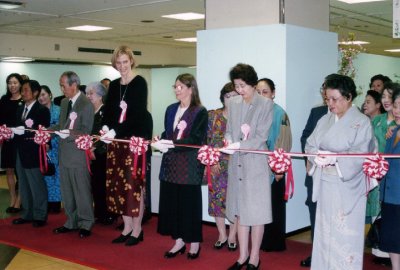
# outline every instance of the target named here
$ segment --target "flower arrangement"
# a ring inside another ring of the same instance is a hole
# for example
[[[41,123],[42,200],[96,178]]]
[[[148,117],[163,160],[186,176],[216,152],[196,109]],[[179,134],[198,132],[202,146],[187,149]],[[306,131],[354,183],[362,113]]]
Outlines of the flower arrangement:
[[[354,79],[356,75],[356,70],[353,64],[353,61],[357,58],[358,54],[365,51],[365,49],[359,44],[355,44],[355,34],[353,33],[349,33],[347,39],[340,43],[339,46],[340,57],[339,62],[339,68],[338,73],[344,75],[348,76]]]

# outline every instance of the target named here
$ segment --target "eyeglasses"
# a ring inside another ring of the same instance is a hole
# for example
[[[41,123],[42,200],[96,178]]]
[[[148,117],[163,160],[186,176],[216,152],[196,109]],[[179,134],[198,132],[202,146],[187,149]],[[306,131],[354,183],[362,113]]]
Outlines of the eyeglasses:
[[[172,85],[172,89],[174,90],[178,90],[178,91],[182,90],[182,86],[180,85],[174,86],[176,85]]]
[[[231,93],[227,93],[224,95],[225,96],[223,97],[228,99],[234,96],[235,96],[239,95],[235,92],[229,92]]]

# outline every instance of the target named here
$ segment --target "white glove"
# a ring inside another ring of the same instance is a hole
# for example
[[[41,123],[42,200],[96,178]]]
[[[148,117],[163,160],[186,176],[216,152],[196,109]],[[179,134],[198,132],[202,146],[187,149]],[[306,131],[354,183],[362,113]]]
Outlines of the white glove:
[[[107,133],[108,131],[109,133],[109,127],[107,125],[103,125],[102,130],[101,128],[100,134],[103,135]]]
[[[167,149],[166,145],[162,144],[160,140],[156,141],[152,143],[151,144],[152,147],[158,150],[163,153],[166,153],[168,151],[168,147]]]
[[[115,129],[112,129],[108,131],[107,132],[99,138],[101,139],[99,140],[103,141],[103,142],[108,144],[112,142],[113,141],[107,139],[114,139],[116,135],[115,131],[113,130]],[[107,126],[103,126],[104,129],[104,127],[108,128]]]
[[[231,143],[227,146],[223,148],[219,149],[221,150],[219,151],[227,154],[231,154],[230,155],[235,153],[238,148],[239,150],[240,146],[240,142],[234,142],[236,143]]]
[[[160,143],[164,145],[164,147],[168,148],[166,149],[173,148],[175,147],[172,140],[167,140],[164,139],[160,140]]]
[[[315,164],[319,167],[325,167],[329,165],[332,165],[336,163],[336,157],[334,156],[324,156],[326,157],[320,156],[316,156],[314,160]],[[327,151],[318,150],[318,154],[322,154],[320,155],[327,154],[334,154],[333,152]]]
[[[17,126],[19,127],[11,128],[11,129],[13,133],[14,134],[19,135],[23,135],[25,131],[25,127],[23,126]]]
[[[70,136],[70,130],[68,129],[63,129],[65,130],[55,131],[55,135],[56,133],[60,138],[65,139]]]

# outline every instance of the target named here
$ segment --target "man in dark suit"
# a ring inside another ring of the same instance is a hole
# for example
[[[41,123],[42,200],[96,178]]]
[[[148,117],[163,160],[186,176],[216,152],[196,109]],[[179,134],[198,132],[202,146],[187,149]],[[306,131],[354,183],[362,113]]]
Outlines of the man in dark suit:
[[[37,101],[41,88],[39,83],[33,79],[23,82],[21,94],[25,105],[21,106],[17,109],[17,128],[12,129],[15,135],[14,139],[17,150],[16,168],[19,178],[19,188],[23,207],[20,218],[14,219],[12,223],[16,225],[32,222],[33,227],[41,227],[46,224],[47,216],[47,188],[42,174],[39,168],[39,145],[34,142],[33,138],[36,133],[30,132],[24,132],[25,128],[38,129],[39,125],[48,127],[50,123],[50,114],[49,109],[41,105]]]
[[[303,154],[307,139],[312,133],[318,122],[321,117],[328,113],[328,106],[324,105],[318,107],[312,108],[308,119],[305,127],[302,133],[301,140],[301,145]],[[316,203],[312,201],[313,180],[312,177],[306,174],[305,183],[307,190],[307,195],[306,204],[309,210],[311,227],[311,238],[313,241],[314,233],[315,220],[316,208]],[[311,267],[311,256],[310,256],[300,262],[301,267]],[[308,171],[310,165],[306,158],[306,171]],[[321,92],[323,99],[325,104],[325,93]]]
[[[71,71],[67,71],[62,74],[60,78],[60,87],[66,98],[62,99],[59,125],[51,127],[57,132],[55,133],[61,137],[59,149],[60,183],[65,212],[67,216],[66,224],[53,230],[57,234],[70,232],[79,228],[79,237],[84,238],[90,236],[92,227],[94,223],[93,202],[91,192],[90,176],[86,161],[85,151],[78,149],[75,143],[77,136],[91,133],[94,119],[94,111],[93,106],[84,94],[79,91],[80,79],[76,73]]]

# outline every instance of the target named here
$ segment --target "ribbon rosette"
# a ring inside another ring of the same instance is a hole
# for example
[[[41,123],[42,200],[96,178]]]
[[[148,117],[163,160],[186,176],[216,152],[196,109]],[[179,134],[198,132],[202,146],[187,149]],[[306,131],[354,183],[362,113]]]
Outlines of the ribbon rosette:
[[[69,116],[70,122],[69,129],[73,129],[75,121],[77,118],[77,113],[75,112],[71,112]]]
[[[9,129],[4,123],[1,127],[0,125],[0,143],[1,143],[5,140],[6,140],[10,139],[12,135],[12,131],[10,127]]]
[[[243,134],[243,140],[247,140],[251,129],[249,125],[247,124],[243,124],[241,127],[241,131]]]
[[[85,154],[87,166],[89,172],[92,176],[92,173],[90,167],[90,161],[89,161],[92,154],[90,150],[91,149],[93,145],[92,138],[90,135],[82,135],[75,139],[75,143],[78,149],[86,151],[85,152]]]
[[[292,163],[289,155],[285,153],[283,149],[279,148],[269,155],[268,159],[268,163],[272,171],[273,171],[278,174],[288,173],[286,181],[285,194],[285,200],[287,200],[293,196],[294,190],[294,183],[292,167]]]
[[[25,124],[28,128],[32,128],[32,127],[34,123],[35,122],[31,119],[29,118],[25,120]]]
[[[120,103],[120,108],[122,109],[119,119],[119,123],[123,123],[126,119],[127,104],[123,99]]]
[[[372,157],[366,158],[363,164],[363,171],[368,177],[380,180],[385,176],[389,168],[389,164],[388,163],[381,155],[377,154],[376,156]]]
[[[48,165],[46,155],[46,145],[50,140],[51,137],[48,131],[41,125],[39,125],[38,130],[35,131],[34,139],[34,143],[39,144],[39,160],[40,170],[42,174],[46,173],[48,169]]]
[[[137,179],[137,168],[138,158],[141,154],[142,158],[141,179],[144,179],[146,172],[146,154],[145,154],[148,149],[149,142],[140,137],[138,137],[132,136],[130,140],[129,146],[130,150],[133,154],[133,159],[134,163],[133,164],[132,175],[133,179]]]
[[[210,191],[212,190],[211,177],[211,166],[217,164],[219,161],[220,156],[220,152],[218,149],[211,147],[207,145],[204,145],[199,149],[197,159],[204,165],[206,165],[207,177],[208,187]]]
[[[183,131],[186,129],[187,125],[186,121],[182,120],[178,123],[177,127],[179,131],[177,137],[178,140],[181,139],[182,135],[183,135]]]

